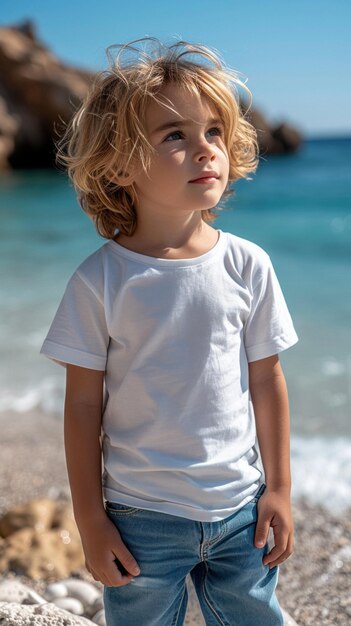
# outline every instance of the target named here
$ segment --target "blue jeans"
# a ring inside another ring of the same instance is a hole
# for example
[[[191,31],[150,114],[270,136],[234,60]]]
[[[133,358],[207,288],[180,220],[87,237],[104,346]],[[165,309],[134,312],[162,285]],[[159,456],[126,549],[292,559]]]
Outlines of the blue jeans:
[[[106,512],[118,529],[124,542],[139,564],[142,573],[124,587],[104,587],[105,611],[107,626],[181,626],[184,621],[187,603],[186,575],[191,576],[205,621],[207,626],[283,626],[284,621],[275,593],[278,576],[278,567],[271,568],[262,564],[263,557],[268,551],[268,544],[260,550],[254,546],[254,537],[257,518],[257,503],[264,490],[263,484],[255,498],[232,515],[223,520],[214,522],[200,522],[176,516],[132,507],[116,503],[106,503]]]

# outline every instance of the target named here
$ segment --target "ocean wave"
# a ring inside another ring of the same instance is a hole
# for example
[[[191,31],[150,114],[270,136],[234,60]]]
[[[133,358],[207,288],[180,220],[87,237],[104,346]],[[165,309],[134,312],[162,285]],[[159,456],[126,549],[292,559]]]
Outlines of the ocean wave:
[[[0,398],[0,413],[12,412],[23,413],[29,412],[36,409],[52,415],[62,414],[64,393],[63,380],[53,376],[44,378],[36,387],[32,387],[24,390],[22,394],[8,390],[3,391]]]
[[[335,514],[342,513],[351,507],[351,439],[344,437],[329,437],[317,436],[308,438],[293,434],[291,440],[292,491],[293,500],[303,498],[312,504],[318,504]]]

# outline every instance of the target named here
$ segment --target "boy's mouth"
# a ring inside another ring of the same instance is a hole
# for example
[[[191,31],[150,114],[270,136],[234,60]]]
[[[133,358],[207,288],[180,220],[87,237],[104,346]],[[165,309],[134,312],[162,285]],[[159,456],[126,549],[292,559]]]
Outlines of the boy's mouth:
[[[190,180],[189,182],[192,183],[212,183],[219,179],[218,173],[210,171],[212,172],[203,172],[202,175],[195,179]]]

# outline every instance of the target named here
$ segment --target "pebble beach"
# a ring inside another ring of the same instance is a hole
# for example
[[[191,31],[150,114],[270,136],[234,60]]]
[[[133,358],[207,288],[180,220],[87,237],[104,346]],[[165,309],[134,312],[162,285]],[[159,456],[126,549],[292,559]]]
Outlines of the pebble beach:
[[[282,607],[299,626],[349,626],[351,622],[351,518],[350,511],[336,517],[321,507],[316,507],[300,499],[293,503],[295,526],[295,550],[293,555],[281,566],[277,594]],[[62,420],[39,412],[33,413],[17,413],[2,415],[0,419],[1,440],[0,445],[0,457],[2,461],[2,470],[0,476],[0,517],[12,507],[39,498],[63,499],[69,501],[69,490],[64,455]],[[194,597],[191,592],[186,624],[202,626],[203,622]],[[20,580],[41,594],[46,582],[32,580],[9,572],[3,576],[5,580]],[[86,570],[78,572],[79,577],[98,586]]]

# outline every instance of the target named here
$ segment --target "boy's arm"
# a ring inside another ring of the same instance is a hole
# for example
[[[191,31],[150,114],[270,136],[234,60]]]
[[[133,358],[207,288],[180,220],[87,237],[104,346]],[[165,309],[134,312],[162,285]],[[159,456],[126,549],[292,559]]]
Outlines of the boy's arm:
[[[104,372],[67,364],[65,408],[64,413],[64,436],[66,461],[75,518],[80,534],[86,559],[86,566],[95,579],[109,586],[120,586],[128,583],[140,572],[135,560],[124,544],[117,529],[107,516],[103,503],[102,484],[101,445],[100,440],[102,413]],[[129,574],[122,576],[115,563],[116,556]]]
[[[278,356],[273,356],[249,363],[249,386],[255,414],[257,435],[265,474],[266,489],[258,503],[258,517],[255,538],[255,546],[260,548],[267,542],[270,525],[273,529],[275,546],[263,559],[263,563],[271,568],[281,563],[291,555],[293,550],[293,525],[290,501],[291,480],[290,467],[290,425],[287,387]]]

